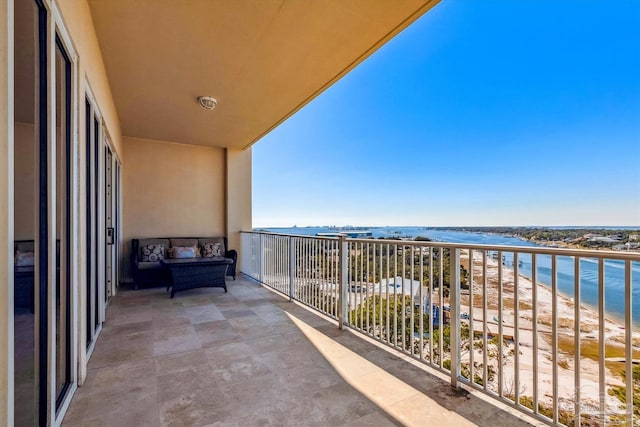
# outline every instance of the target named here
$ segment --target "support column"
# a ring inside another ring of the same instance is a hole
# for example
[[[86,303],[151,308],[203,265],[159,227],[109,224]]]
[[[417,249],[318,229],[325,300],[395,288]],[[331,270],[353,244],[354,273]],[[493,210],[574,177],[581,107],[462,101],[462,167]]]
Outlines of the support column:
[[[226,173],[226,185],[225,192],[226,200],[225,223],[226,233],[229,243],[230,248],[239,251],[238,268],[241,264],[241,231],[251,231],[252,227],[252,189],[251,185],[252,173],[252,161],[251,148],[244,150],[225,149]]]
[[[14,50],[13,37],[14,31],[13,0],[0,0],[0,426],[13,426],[14,391],[13,386],[13,283],[13,141],[14,124],[13,79],[14,64],[13,60]]]

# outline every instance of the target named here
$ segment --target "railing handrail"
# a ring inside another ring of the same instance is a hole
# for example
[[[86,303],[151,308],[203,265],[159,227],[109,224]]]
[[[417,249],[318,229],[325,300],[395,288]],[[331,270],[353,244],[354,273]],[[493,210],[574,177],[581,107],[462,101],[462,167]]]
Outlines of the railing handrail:
[[[344,237],[347,242],[360,243],[373,243],[427,247],[439,247],[453,249],[477,250],[511,252],[542,255],[551,255],[586,258],[602,258],[626,261],[627,260],[640,262],[640,252],[629,252],[589,249],[558,248],[539,246],[522,246],[500,245],[477,244],[457,243],[434,241],[424,241],[370,238],[370,239]],[[286,234],[274,232],[258,231],[241,231],[241,233],[271,235],[280,236],[335,241],[339,240],[339,237],[316,236],[297,234]]]

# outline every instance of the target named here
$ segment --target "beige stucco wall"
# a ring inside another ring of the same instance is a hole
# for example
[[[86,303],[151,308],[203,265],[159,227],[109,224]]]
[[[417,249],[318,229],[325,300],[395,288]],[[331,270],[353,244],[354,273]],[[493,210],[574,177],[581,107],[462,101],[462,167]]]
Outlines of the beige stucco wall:
[[[223,149],[171,143],[134,138],[123,137],[124,158],[122,171],[123,193],[123,228],[124,250],[123,269],[125,277],[129,277],[129,259],[130,239],[142,237],[201,236],[225,235],[225,157]]]
[[[110,86],[92,19],[89,6],[86,0],[56,0],[66,28],[69,33],[78,56],[80,100],[80,117],[84,118],[84,78],[88,81],[104,120],[116,152],[122,156],[122,141],[120,123],[115,105],[113,100]]]
[[[252,227],[252,189],[251,185],[252,155],[251,148],[244,150],[236,150],[226,149],[227,163],[226,171],[227,173],[227,185],[226,196],[227,222],[226,226],[230,247],[237,249],[239,253],[239,258],[242,258],[240,231],[250,231]],[[241,264],[239,259],[238,266],[238,270]]]
[[[14,238],[17,240],[33,240],[35,237],[35,202],[36,170],[34,132],[34,128],[33,124],[21,123],[16,122],[14,131],[15,173],[14,190]]]

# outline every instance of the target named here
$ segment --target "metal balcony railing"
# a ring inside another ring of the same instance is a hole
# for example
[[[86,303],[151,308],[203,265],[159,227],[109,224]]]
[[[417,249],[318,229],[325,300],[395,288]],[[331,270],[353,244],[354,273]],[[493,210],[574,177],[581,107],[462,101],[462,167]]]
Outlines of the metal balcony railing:
[[[241,272],[272,288],[336,320],[341,327],[349,327],[448,374],[454,387],[464,384],[549,424],[558,425],[637,425],[640,419],[640,364],[640,332],[640,254],[632,253],[528,247],[474,245],[433,242],[315,237],[246,232],[242,236]]]

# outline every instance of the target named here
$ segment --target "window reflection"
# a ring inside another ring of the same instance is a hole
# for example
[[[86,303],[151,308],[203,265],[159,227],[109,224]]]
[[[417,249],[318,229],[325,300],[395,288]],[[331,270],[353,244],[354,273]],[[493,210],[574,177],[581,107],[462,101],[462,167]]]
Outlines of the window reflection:
[[[71,302],[69,245],[70,241],[70,159],[71,104],[71,64],[60,40],[56,38],[55,62],[56,66],[56,207],[56,251],[55,322],[56,366],[56,410],[60,406],[68,388],[71,374],[70,358],[71,342],[70,317]]]
[[[36,373],[36,310],[34,273],[37,262],[35,239],[36,229],[38,166],[38,141],[36,91],[38,87],[38,59],[39,10],[34,0],[17,0],[15,4],[14,47],[14,93],[15,97],[14,136],[14,383],[15,390],[14,403],[15,425],[34,425],[38,406],[38,393]]]

